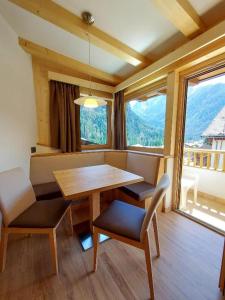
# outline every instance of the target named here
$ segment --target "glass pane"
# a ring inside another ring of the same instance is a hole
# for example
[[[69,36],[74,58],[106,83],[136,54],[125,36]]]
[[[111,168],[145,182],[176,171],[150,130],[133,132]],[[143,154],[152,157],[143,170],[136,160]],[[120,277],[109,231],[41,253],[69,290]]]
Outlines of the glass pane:
[[[225,230],[225,190],[224,185],[225,179],[224,175],[225,167],[225,74],[220,76],[208,78],[201,81],[195,80],[189,80],[188,84],[186,104],[185,126],[182,173],[180,188],[181,192],[179,205],[179,209],[186,214],[191,216],[195,219],[210,225],[224,232]],[[188,185],[190,192],[184,193],[187,188]],[[216,198],[221,200],[217,203]],[[210,76],[210,72],[206,75]]]
[[[80,108],[80,121],[81,135],[81,139],[82,145],[86,145],[105,144],[107,143],[107,106],[103,106],[95,108],[89,108],[82,106]]]
[[[159,95],[151,98],[145,101],[141,101],[133,100],[128,102],[126,106],[126,124],[127,144],[128,146],[151,147],[163,147],[164,143],[165,111],[166,113],[166,95]]]

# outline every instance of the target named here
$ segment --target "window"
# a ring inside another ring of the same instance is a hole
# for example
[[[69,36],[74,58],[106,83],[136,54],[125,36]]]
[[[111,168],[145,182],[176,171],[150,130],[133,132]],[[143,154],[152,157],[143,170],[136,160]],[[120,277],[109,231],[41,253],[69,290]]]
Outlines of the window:
[[[164,131],[165,123],[166,101],[166,95],[162,94],[147,98],[146,100],[132,100],[126,103],[126,128],[127,146],[140,147],[162,148],[164,145]]]
[[[107,146],[111,143],[110,136],[111,128],[110,124],[111,114],[111,103],[108,102],[108,105],[95,108],[88,108],[81,105],[80,112],[80,122],[81,138],[81,142],[82,148],[102,148]]]

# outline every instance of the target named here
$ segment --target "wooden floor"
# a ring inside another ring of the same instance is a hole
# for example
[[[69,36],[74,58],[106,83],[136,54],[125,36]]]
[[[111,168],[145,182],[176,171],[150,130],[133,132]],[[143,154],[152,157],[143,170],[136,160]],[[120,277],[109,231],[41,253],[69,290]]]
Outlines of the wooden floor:
[[[30,299],[61,299],[86,299],[149,299],[149,294],[144,256],[141,250],[133,248],[112,240],[106,242],[100,246],[98,273],[92,273],[92,251],[82,252],[76,236],[69,238],[61,227],[58,234],[59,277],[51,276],[50,256],[47,238],[42,236],[18,238],[14,238],[9,241],[6,269],[4,273],[0,275],[0,299]],[[219,275],[224,238],[174,212],[166,214],[159,214],[159,224],[161,247],[161,257],[153,260],[156,299],[161,300],[218,300],[224,299],[219,291],[218,286]],[[155,256],[154,243],[151,250]]]

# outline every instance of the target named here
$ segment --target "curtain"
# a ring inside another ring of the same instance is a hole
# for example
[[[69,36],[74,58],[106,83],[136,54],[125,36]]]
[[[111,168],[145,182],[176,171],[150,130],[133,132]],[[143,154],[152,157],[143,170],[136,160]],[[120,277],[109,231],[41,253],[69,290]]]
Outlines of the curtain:
[[[64,83],[55,81],[50,81],[50,128],[51,146],[62,150],[62,152],[71,152],[80,151],[80,109],[79,105],[74,105],[74,100],[80,97],[80,93],[79,86]]]
[[[125,114],[124,95],[124,91],[120,91],[116,93],[115,92],[114,105],[114,148],[120,150],[124,150],[126,147],[126,138],[125,119]]]

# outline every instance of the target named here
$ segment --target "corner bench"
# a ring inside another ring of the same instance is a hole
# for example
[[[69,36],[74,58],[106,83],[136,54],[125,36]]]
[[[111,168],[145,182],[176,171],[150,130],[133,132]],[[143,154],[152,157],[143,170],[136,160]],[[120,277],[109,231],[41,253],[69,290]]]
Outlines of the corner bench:
[[[33,187],[37,201],[42,200],[48,200],[56,198],[62,197],[62,194],[56,182],[49,182],[45,183],[37,184],[33,185]]]
[[[159,168],[161,161],[163,166],[163,156],[158,154],[142,153],[124,150],[125,151],[115,150],[102,150],[98,151],[93,151],[69,153],[38,154],[31,156],[30,165],[30,177],[36,196],[38,200],[49,199],[53,199],[62,196],[53,176],[53,170],[59,170],[104,164],[108,164],[128,171],[144,177],[145,182],[124,187],[103,193],[103,201],[111,201],[117,198],[130,203],[134,205],[146,208],[148,205],[157,182],[159,175]],[[88,209],[88,201],[82,200],[74,202],[73,210],[84,209]]]

